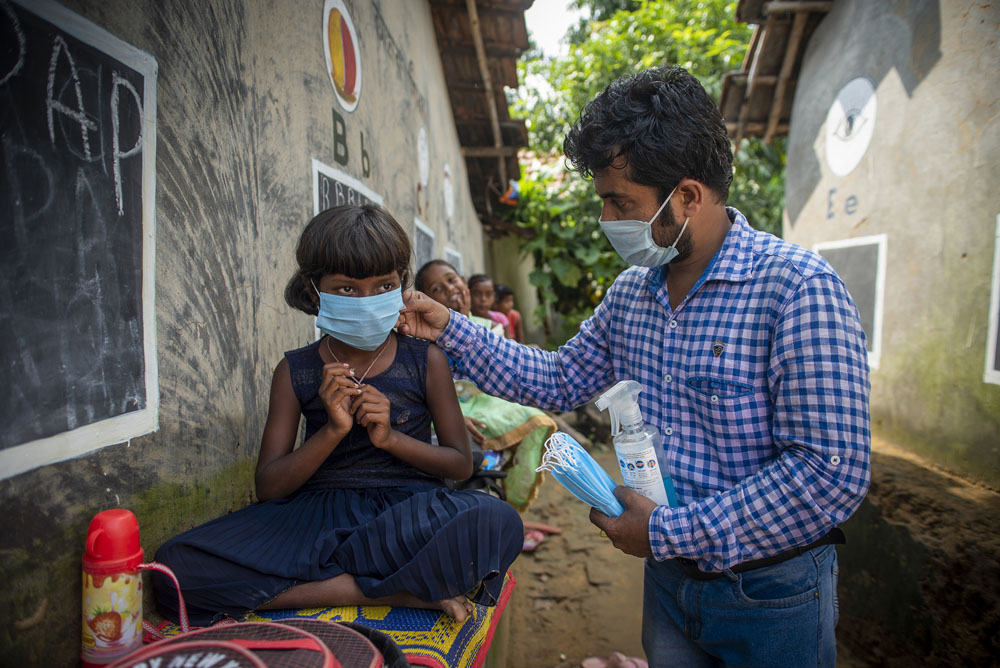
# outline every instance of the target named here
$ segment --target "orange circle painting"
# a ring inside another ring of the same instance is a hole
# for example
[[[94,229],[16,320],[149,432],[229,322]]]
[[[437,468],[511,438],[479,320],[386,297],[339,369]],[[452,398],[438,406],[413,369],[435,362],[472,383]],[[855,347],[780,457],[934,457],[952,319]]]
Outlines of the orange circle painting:
[[[324,48],[328,73],[340,104],[347,111],[353,111],[357,105],[361,86],[361,63],[356,30],[352,20],[342,0],[326,0],[324,11]]]

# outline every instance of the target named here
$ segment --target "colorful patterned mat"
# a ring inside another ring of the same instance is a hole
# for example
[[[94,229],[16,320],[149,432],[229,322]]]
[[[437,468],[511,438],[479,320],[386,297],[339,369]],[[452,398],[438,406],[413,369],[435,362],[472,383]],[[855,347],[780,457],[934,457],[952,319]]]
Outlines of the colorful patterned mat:
[[[337,622],[354,622],[380,631],[390,636],[400,648],[411,665],[435,668],[481,668],[484,663],[497,626],[512,593],[515,582],[513,575],[508,571],[497,605],[493,607],[475,604],[469,617],[462,624],[441,612],[430,610],[381,606],[349,606],[292,610],[272,610],[251,612],[241,621],[262,622],[298,617]],[[165,624],[159,628],[167,636],[178,635],[180,628],[173,624]]]

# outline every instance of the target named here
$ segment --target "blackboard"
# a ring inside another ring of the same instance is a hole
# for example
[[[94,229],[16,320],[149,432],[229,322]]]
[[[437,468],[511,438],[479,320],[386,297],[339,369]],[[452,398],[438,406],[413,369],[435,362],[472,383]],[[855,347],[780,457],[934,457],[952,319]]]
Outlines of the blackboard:
[[[444,252],[444,259],[461,275],[463,275],[462,256],[460,252],[449,247],[445,247]]]
[[[1,477],[155,429],[158,397],[155,387],[152,271],[156,61],[54,2],[35,0],[25,5],[0,3],[0,237],[0,356],[5,374],[0,393],[4,428],[0,433]]]
[[[885,274],[886,234],[867,237],[817,244],[816,249],[828,261],[844,282],[858,309],[861,323],[866,335],[870,367],[878,368],[881,348],[881,326],[884,301],[884,278]]]
[[[435,234],[433,230],[426,225],[418,218],[414,218],[413,247],[415,272],[427,262],[437,258],[435,251]]]
[[[383,205],[383,198],[365,186],[355,178],[339,170],[333,168],[313,158],[313,171],[314,215],[332,207],[346,204],[362,206],[369,203]]]

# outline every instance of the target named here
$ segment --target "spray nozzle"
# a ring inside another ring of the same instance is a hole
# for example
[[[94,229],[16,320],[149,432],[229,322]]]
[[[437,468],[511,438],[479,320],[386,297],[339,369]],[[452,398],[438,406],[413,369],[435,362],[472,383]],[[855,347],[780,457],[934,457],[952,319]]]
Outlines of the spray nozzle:
[[[638,397],[643,388],[639,383],[633,380],[625,380],[619,382],[600,396],[595,403],[599,410],[609,410],[611,421],[611,428],[612,436],[616,435],[622,426],[627,427],[635,426],[642,423],[642,417],[638,402]]]

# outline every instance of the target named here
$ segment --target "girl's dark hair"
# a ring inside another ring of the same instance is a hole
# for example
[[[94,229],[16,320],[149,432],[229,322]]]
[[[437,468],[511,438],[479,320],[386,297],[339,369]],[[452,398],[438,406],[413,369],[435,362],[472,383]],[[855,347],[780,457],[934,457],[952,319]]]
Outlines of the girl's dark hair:
[[[399,224],[388,212],[373,203],[362,206],[346,205],[333,207],[320,213],[309,222],[303,231],[296,250],[297,269],[287,284],[284,295],[286,301],[291,307],[312,315],[319,313],[311,280],[318,285],[320,279],[326,274],[339,274],[359,279],[399,272],[402,288],[407,288],[412,249],[409,239]]]
[[[492,283],[493,279],[489,275],[480,273],[471,276],[467,281],[467,287],[471,288],[475,285],[488,281]]]
[[[441,265],[446,266],[454,271],[458,274],[458,270],[447,261],[440,259],[435,259],[429,261],[422,265],[416,273],[414,280],[414,285],[415,289],[422,292],[426,292],[426,275],[429,270],[435,266]]]
[[[495,284],[494,287],[495,297],[498,302],[508,297],[514,297],[514,292],[512,288],[504,284]]]
[[[726,200],[732,178],[732,148],[721,113],[698,80],[681,67],[669,66],[646,70],[618,79],[584,107],[579,118],[564,140],[564,152],[573,168],[587,178],[624,158],[629,180],[640,184],[657,187],[663,197],[684,178],[692,178],[713,190],[721,203]]]

